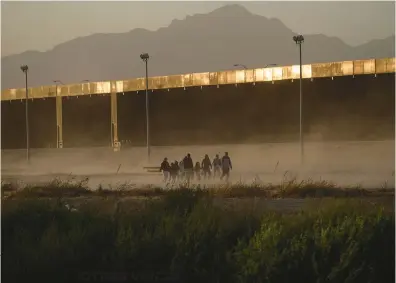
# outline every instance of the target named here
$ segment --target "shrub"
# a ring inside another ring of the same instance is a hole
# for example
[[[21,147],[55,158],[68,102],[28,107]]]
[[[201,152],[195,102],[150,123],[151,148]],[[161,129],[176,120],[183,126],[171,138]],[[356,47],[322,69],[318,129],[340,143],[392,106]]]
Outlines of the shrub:
[[[82,282],[88,279],[83,276],[100,274],[116,276],[120,274],[131,282],[152,282],[169,278],[174,282],[369,282],[394,282],[394,216],[380,207],[354,200],[329,200],[314,209],[292,214],[261,212],[252,208],[227,210],[213,204],[213,199],[207,191],[199,189],[191,190],[181,188],[168,193],[158,201],[148,200],[142,209],[133,211],[119,207],[111,214],[99,214],[91,210],[80,209],[74,212],[67,209],[62,201],[36,200],[8,200],[2,214],[3,234],[3,282]],[[101,278],[95,280],[110,281]]]
[[[352,206],[348,203],[322,209],[318,212],[303,213],[292,215],[268,215],[263,219],[261,228],[254,236],[246,247],[242,247],[234,254],[239,267],[239,282],[393,282],[394,278],[394,216],[384,214],[382,210],[375,209],[370,211],[353,210],[357,205]],[[377,261],[381,257],[381,262]]]

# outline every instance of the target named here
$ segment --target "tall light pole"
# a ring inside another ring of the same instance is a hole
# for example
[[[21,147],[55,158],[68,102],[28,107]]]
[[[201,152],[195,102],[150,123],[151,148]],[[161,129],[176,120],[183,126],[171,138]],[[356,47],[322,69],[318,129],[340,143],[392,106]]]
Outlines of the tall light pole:
[[[302,51],[301,47],[303,42],[304,42],[304,38],[303,35],[296,35],[298,36],[293,36],[293,39],[298,46],[299,44],[299,48],[300,72],[300,108],[299,112],[300,116],[300,160],[302,165],[304,161],[304,155],[303,138],[303,134],[302,115],[302,105],[303,101],[302,94]]]
[[[58,84],[65,85],[59,80],[54,80],[53,82],[55,83],[56,87],[56,92],[55,90],[56,95],[57,113],[56,112],[57,124],[57,148],[62,148],[63,146],[62,144],[61,146],[61,141],[60,128],[61,118],[59,118],[58,107],[58,102],[59,104],[58,97]],[[61,105],[60,103],[59,105]],[[60,115],[62,115],[61,113]]]
[[[150,140],[149,113],[149,109],[148,90],[148,65],[149,55],[148,53],[144,53],[140,55],[140,58],[145,62],[146,80],[146,99],[145,97],[146,103],[146,130],[147,138],[146,136],[147,152],[147,158],[149,163],[150,161]]]
[[[30,158],[29,153],[29,146],[30,148],[29,141],[29,128],[28,109],[28,70],[28,66],[26,65],[24,65],[20,67],[23,72],[25,75],[25,81],[26,99],[25,107],[26,131],[26,156],[28,163]]]

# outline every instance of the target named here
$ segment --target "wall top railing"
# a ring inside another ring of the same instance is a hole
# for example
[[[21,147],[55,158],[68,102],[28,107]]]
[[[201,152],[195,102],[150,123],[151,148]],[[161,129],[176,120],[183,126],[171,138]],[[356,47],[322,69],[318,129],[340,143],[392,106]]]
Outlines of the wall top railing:
[[[271,81],[298,79],[300,74],[299,65],[290,66],[236,70],[214,72],[196,73],[177,75],[149,77],[149,89],[162,89],[181,88],[201,86],[234,84],[264,82]],[[114,81],[98,82],[86,82],[77,84],[63,85],[53,85],[28,88],[28,92],[29,98],[41,98],[61,96],[73,96],[103,94],[114,92],[118,93],[145,90],[145,78],[134,78],[136,79]],[[390,73],[395,73],[395,58],[385,58],[383,59],[374,59],[323,63],[302,65],[302,78],[317,78],[345,76]],[[7,89],[2,91],[1,96],[1,101],[8,100],[25,99],[25,88]]]

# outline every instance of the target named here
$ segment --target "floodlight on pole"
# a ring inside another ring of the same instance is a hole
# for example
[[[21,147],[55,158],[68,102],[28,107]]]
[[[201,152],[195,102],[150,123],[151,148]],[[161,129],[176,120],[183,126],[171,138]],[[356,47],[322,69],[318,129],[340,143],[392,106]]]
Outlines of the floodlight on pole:
[[[148,89],[148,66],[149,54],[147,53],[142,53],[140,56],[141,59],[145,62],[146,82],[146,99],[145,97],[146,103],[146,135],[147,155],[147,159],[149,163],[150,161],[150,133],[149,114],[149,108]]]
[[[26,155],[27,161],[28,163],[30,159],[29,150],[30,146],[29,141],[29,128],[28,109],[28,66],[26,65],[22,65],[20,68],[25,75],[25,89],[26,93],[25,114],[26,132]]]
[[[303,137],[303,133],[302,114],[302,105],[303,101],[302,92],[302,43],[304,42],[304,38],[303,35],[296,35],[298,36],[293,36],[293,42],[294,40],[297,45],[299,45],[299,57],[300,73],[299,71],[300,77],[300,108],[299,112],[300,116],[300,123],[299,121],[300,127],[300,160],[302,165],[304,161],[304,154]]]

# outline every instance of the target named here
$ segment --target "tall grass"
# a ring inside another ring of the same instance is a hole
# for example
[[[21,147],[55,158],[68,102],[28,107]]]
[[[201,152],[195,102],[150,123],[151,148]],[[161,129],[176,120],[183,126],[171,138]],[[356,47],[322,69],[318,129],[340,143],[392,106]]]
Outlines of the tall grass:
[[[17,198],[21,199],[32,198],[50,198],[98,196],[101,197],[161,197],[167,194],[172,195],[174,190],[179,191],[186,188],[195,189],[210,195],[222,197],[237,197],[235,198],[250,197],[281,198],[298,198],[339,197],[343,198],[347,197],[386,196],[390,196],[394,195],[394,188],[379,188],[375,190],[369,190],[358,187],[353,187],[343,188],[327,181],[317,181],[309,180],[298,182],[294,179],[290,180],[285,180],[276,185],[255,181],[250,184],[239,183],[231,184],[203,185],[191,185],[189,186],[185,183],[170,185],[165,188],[148,185],[139,187],[131,185],[125,184],[109,189],[104,189],[101,185],[95,190],[91,190],[88,186],[89,178],[80,181],[72,180],[63,181],[59,179],[55,179],[49,183],[38,185],[28,185],[24,187],[18,187],[12,184],[2,183],[2,198]]]
[[[180,282],[359,282],[394,282],[394,244],[395,232],[394,215],[385,211],[380,207],[362,203],[356,200],[334,200],[318,209],[291,214],[262,213],[248,207],[243,210],[226,210],[214,205],[212,196],[203,190],[185,190],[168,192],[160,201],[146,201],[144,208],[134,211],[118,208],[111,214],[98,214],[83,209],[73,212],[66,209],[62,203],[45,200],[4,201],[2,217],[2,237],[3,241],[2,268],[4,282]]]

